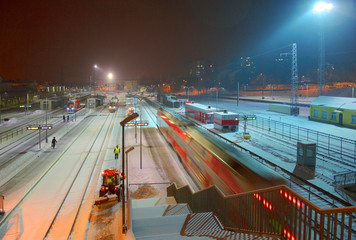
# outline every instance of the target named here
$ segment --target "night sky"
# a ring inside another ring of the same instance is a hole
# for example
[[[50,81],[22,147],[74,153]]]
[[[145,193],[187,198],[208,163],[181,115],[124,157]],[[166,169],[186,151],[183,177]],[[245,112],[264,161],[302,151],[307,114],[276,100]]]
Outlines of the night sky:
[[[319,18],[310,12],[315,2],[300,0],[215,0],[93,0],[0,0],[0,75],[5,81],[18,80],[35,80],[40,83],[49,82],[63,84],[70,84],[88,82],[93,70],[93,65],[97,64],[101,69],[97,73],[97,78],[104,78],[104,73],[113,72],[117,81],[146,78],[159,78],[168,79],[183,75],[185,63],[197,59],[208,59],[218,67],[222,68],[242,56],[258,56],[295,42],[298,44],[298,55],[301,59],[305,56],[317,54]],[[334,1],[335,9],[323,18],[324,22],[326,49],[326,57],[336,55],[342,58],[356,52],[356,0]]]

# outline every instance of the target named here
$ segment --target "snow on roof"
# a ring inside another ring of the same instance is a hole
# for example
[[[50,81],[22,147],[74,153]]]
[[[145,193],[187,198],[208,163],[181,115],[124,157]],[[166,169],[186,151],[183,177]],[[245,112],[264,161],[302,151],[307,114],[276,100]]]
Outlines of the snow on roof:
[[[310,105],[319,106],[323,106],[335,108],[340,109],[356,110],[356,98],[338,97],[322,96],[320,96],[310,103]]]
[[[214,114],[221,115],[237,115],[239,114],[235,112],[225,111],[227,112],[222,111],[224,112],[214,112]]]
[[[185,105],[191,108],[193,108],[197,110],[199,109],[200,110],[214,111],[218,110],[210,105],[205,105],[197,103],[185,103]]]

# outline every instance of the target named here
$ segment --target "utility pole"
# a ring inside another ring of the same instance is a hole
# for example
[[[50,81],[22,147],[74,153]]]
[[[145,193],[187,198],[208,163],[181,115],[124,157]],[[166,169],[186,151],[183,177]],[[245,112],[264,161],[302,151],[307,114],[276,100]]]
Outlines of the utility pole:
[[[322,90],[324,83],[324,75],[325,57],[325,48],[324,43],[325,45],[324,36],[323,26],[321,26],[320,33],[320,38],[319,53],[319,57],[318,61],[319,65],[319,96],[321,96],[323,90]]]
[[[237,80],[237,106],[239,106],[239,80]]]
[[[46,96],[46,127],[48,125],[47,122],[47,118],[48,104],[48,100]],[[48,143],[48,138],[47,131],[47,127],[46,129],[46,143]]]
[[[291,115],[299,115],[298,104],[298,76],[297,57],[297,45],[298,44],[294,43],[290,46],[292,46],[291,52],[283,53],[280,54],[280,56],[287,56],[291,55],[291,65],[292,63],[291,72],[291,98],[290,102],[291,110]]]

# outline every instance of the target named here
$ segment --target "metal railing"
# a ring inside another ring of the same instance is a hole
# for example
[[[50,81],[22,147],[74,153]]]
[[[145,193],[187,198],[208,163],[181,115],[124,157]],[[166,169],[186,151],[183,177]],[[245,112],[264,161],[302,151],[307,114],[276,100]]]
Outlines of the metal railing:
[[[167,195],[175,197],[177,203],[187,203],[194,213],[207,212],[214,212],[227,230],[274,235],[278,236],[282,239],[356,239],[356,207],[337,208],[329,209],[321,209],[294,192],[285,186],[278,186],[261,190],[226,196],[215,186],[193,193],[188,185],[178,189],[174,183],[167,188]]]
[[[298,141],[304,141],[316,143],[317,147],[317,150],[329,155],[338,156],[342,159],[346,160],[352,163],[356,163],[356,141],[351,139],[340,137],[333,135],[289,124],[269,119],[270,118],[257,117],[257,119],[253,121],[249,121],[247,124],[251,126],[281,137],[286,139]]]
[[[46,118],[47,117],[43,116],[27,123],[12,129],[9,131],[0,134],[0,144],[4,141],[8,141],[8,140],[17,136],[21,134],[25,134],[23,133],[27,131],[27,126],[30,125],[36,125],[43,124],[44,121],[45,123]],[[47,119],[47,120],[49,119],[56,118],[57,116],[52,114],[48,114]]]
[[[352,172],[346,173],[335,175],[334,178],[335,182],[334,182],[336,185],[343,186],[351,184],[355,184],[356,182],[356,171]]]

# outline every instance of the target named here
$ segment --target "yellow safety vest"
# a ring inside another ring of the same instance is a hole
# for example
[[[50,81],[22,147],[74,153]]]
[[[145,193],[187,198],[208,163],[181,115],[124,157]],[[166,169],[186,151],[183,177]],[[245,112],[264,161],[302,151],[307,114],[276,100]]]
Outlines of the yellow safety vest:
[[[116,154],[120,153],[120,148],[115,148],[115,152]]]

